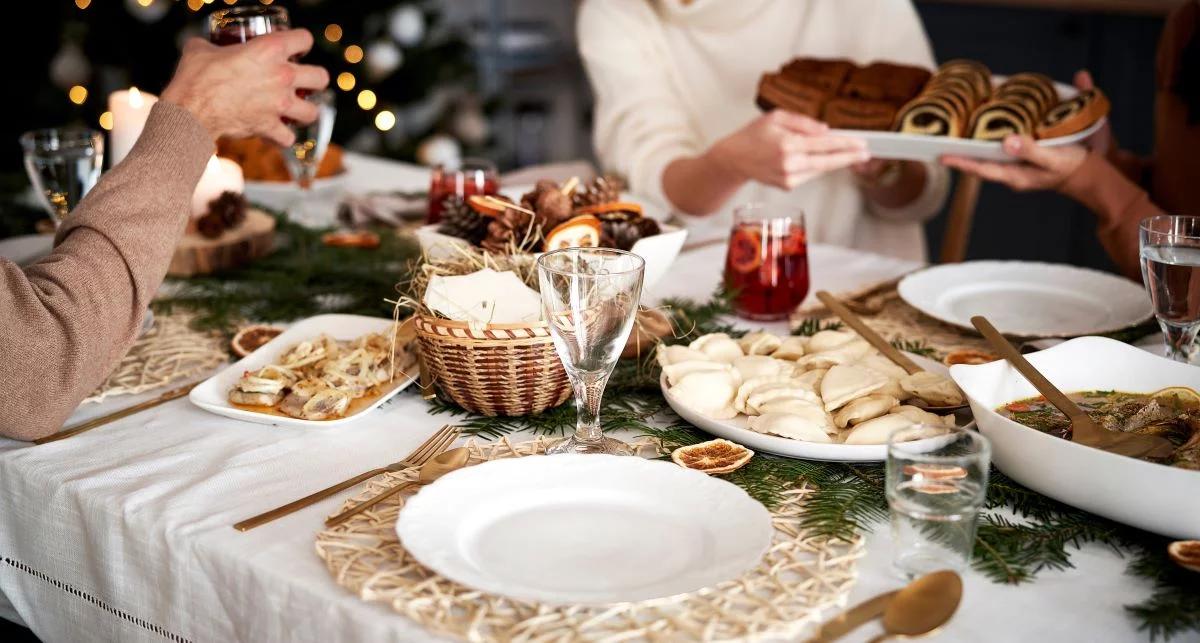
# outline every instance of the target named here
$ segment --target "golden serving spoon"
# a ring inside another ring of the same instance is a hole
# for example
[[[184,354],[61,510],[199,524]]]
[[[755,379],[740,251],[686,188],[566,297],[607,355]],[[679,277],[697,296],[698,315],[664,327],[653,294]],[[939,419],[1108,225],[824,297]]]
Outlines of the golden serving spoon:
[[[329,518],[325,522],[326,527],[332,527],[344,522],[353,516],[363,512],[384,500],[411,486],[428,484],[453,471],[465,467],[469,458],[469,451],[464,447],[459,447],[438,455],[419,467],[417,480],[403,483],[393,487],[351,508]]]
[[[872,643],[885,640],[893,636],[916,636],[931,633],[948,621],[961,601],[962,583],[958,574],[952,571],[944,570],[921,576],[899,590],[878,595],[860,604],[825,623],[807,643],[829,643],[843,636],[859,626],[882,615],[885,633],[873,639]]]

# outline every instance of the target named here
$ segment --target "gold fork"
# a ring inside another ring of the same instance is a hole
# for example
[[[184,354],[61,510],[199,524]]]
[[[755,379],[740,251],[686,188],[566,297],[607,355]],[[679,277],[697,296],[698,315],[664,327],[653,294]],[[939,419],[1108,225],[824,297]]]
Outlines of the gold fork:
[[[263,513],[235,524],[234,528],[240,531],[247,531],[292,513],[383,473],[398,471],[423,464],[433,457],[441,453],[457,439],[460,433],[456,426],[445,425],[405,458],[400,461],[368,471],[349,479],[272,510]]]

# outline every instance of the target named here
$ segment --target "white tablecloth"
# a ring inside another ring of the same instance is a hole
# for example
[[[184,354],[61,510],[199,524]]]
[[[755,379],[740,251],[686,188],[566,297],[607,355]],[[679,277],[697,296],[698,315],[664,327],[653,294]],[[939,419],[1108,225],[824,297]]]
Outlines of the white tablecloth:
[[[435,638],[412,622],[379,605],[367,604],[335,584],[313,550],[313,533],[344,498],[331,499],[246,534],[231,529],[232,523],[404,455],[450,418],[429,416],[419,396],[406,394],[355,423],[326,431],[272,427],[235,421],[209,414],[181,399],[64,441],[36,447],[0,439],[0,618],[18,616],[46,641],[152,640],[201,641],[320,641],[425,640]],[[964,604],[940,639],[985,641],[1044,640],[1122,641],[1142,639],[1120,606],[1143,599],[1150,589],[1143,583],[1123,575],[1124,561],[1106,549],[1087,547],[1073,556],[1075,570],[1042,573],[1034,584],[1017,588],[997,585],[972,572],[967,574]],[[913,269],[913,264],[818,245],[810,250],[814,286],[837,291],[853,288]],[[710,247],[681,255],[674,271],[649,297],[676,295],[705,299],[717,284],[724,248]],[[851,602],[900,585],[888,572],[889,538],[883,524],[869,539]],[[398,175],[420,182],[423,175],[413,168],[393,167],[371,162],[375,184],[356,180],[357,187],[414,187],[394,182]],[[121,398],[79,410],[72,422],[129,404],[137,398]],[[875,626],[868,626],[847,640],[865,640]],[[351,168],[364,164],[352,157]]]

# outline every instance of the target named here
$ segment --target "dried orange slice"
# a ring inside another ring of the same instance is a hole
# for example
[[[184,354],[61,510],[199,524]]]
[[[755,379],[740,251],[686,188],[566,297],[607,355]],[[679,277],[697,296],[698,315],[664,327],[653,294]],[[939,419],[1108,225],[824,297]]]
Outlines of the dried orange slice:
[[[903,466],[903,474],[909,476],[915,476],[919,475],[925,480],[955,480],[967,477],[968,473],[965,469],[959,466],[950,465],[946,466],[931,464],[915,464]]]
[[[643,215],[643,209],[641,205],[633,202],[614,201],[610,202],[581,207],[576,210],[576,214],[601,214],[613,212],[632,212],[639,216]]]
[[[1000,359],[1000,357],[992,353],[973,349],[963,349],[950,352],[942,361],[948,366],[960,364],[971,365],[976,365],[988,363]]]
[[[752,450],[730,441],[722,439],[717,439],[675,449],[671,455],[673,461],[683,467],[696,470],[710,475],[730,473],[740,468],[750,461],[754,454]]]
[[[240,357],[245,357],[283,332],[283,329],[264,325],[252,325],[240,329],[231,341],[231,350]]]
[[[545,238],[544,251],[549,251],[577,247],[598,247],[602,229],[601,221],[597,217],[590,215],[581,215],[572,218],[554,228]]]
[[[333,247],[349,247],[365,249],[374,249],[379,247],[381,241],[379,235],[370,231],[341,231],[328,233],[322,236],[322,241],[325,245]]]
[[[1178,564],[1186,569],[1196,572],[1200,572],[1200,541],[1192,540],[1176,541],[1171,543],[1168,548],[1168,552],[1171,559]]]
[[[480,214],[487,217],[496,217],[503,213],[508,205],[514,205],[510,200],[502,196],[486,195],[472,195],[467,198],[468,206]]]

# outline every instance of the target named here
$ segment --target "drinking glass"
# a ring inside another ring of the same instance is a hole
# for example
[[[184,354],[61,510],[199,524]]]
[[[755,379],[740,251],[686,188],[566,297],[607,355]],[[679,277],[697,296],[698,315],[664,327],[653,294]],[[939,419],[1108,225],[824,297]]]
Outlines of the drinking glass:
[[[735,211],[725,268],[725,287],[733,296],[733,308],[737,315],[748,319],[765,321],[784,319],[804,300],[810,288],[803,212],[799,209],[752,203],[738,207]]]
[[[426,222],[430,224],[437,223],[441,220],[445,198],[451,196],[457,196],[464,199],[475,194],[493,195],[498,192],[499,181],[496,166],[488,160],[475,158],[467,158],[455,165],[438,165],[433,169],[429,191],[428,209]]]
[[[289,29],[290,22],[287,10],[278,6],[241,6],[216,10],[209,15],[208,26],[209,38],[214,44],[222,46],[243,43],[255,37],[276,31]]]
[[[645,263],[641,257],[625,251],[602,248],[569,248],[545,253],[537,260],[543,315],[548,324],[556,349],[574,389],[577,412],[577,427],[574,436],[562,440],[548,448],[547,453],[601,453],[630,456],[634,451],[625,443],[602,435],[599,414],[603,391],[631,331],[639,304]]]
[[[300,187],[299,195],[288,210],[288,218],[304,225],[321,226],[332,224],[336,204],[315,198],[311,188],[321,160],[328,149],[337,112],[333,92],[329,89],[307,94],[304,98],[318,107],[318,117],[311,124],[288,123],[295,135],[295,143],[282,151],[290,174]]]
[[[26,170],[33,185],[56,227],[60,225],[69,213],[98,181],[102,170],[104,150],[104,140],[102,134],[93,130],[78,128],[56,128],[30,131],[20,137]]]
[[[1200,217],[1160,215],[1144,219],[1140,224],[1139,239],[1143,283],[1149,292],[1157,318],[1165,338],[1167,356],[1175,361],[1189,362],[1195,351],[1195,341],[1200,324]]]
[[[915,426],[894,431],[888,441],[885,486],[890,513],[894,545],[893,568],[902,576],[910,579],[940,569],[963,570],[969,563],[974,545],[977,515],[985,500],[990,460],[990,445],[986,438],[974,431],[958,428],[945,432],[945,427],[937,427],[943,434],[933,438],[905,441],[916,431],[924,432],[928,427]]]

